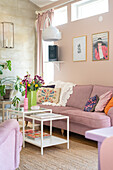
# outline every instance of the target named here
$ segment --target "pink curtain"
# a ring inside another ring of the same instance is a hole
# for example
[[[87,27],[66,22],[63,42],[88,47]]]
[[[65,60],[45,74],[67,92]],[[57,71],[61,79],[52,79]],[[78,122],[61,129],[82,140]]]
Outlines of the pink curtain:
[[[43,53],[42,38],[42,34],[44,23],[46,18],[49,17],[51,21],[52,22],[54,14],[54,12],[52,9],[48,11],[41,14],[39,13],[37,17],[37,24],[36,22],[37,30],[37,64],[36,68],[37,66],[36,72],[37,70],[37,74],[38,74],[42,76],[43,76]],[[48,23],[45,25],[48,26]]]

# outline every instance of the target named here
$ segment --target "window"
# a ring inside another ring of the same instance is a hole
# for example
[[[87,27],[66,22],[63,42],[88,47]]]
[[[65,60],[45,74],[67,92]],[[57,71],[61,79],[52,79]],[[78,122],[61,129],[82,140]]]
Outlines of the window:
[[[43,41],[43,78],[46,84],[47,84],[51,81],[54,81],[54,64],[50,62],[48,62],[48,57],[49,59],[48,54],[48,47],[49,45],[53,45],[55,43],[51,42],[47,42]]]
[[[60,8],[55,10],[54,13],[54,18],[53,25],[56,26],[61,25],[67,23],[67,6]]]
[[[104,13],[109,11],[108,6],[108,0],[86,0],[82,1],[71,4],[71,21],[79,20],[80,19],[85,18],[96,15]]]

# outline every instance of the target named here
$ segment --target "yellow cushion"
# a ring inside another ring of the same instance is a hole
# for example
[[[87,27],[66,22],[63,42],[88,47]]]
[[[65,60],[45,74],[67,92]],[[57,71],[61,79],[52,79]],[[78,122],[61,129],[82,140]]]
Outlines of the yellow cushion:
[[[61,89],[59,88],[45,88],[41,87],[41,89],[40,87],[37,93],[37,102],[40,103],[47,102],[54,103],[58,103],[59,101]]]
[[[105,113],[107,114],[110,108],[113,107],[113,96],[106,106],[104,110]]]

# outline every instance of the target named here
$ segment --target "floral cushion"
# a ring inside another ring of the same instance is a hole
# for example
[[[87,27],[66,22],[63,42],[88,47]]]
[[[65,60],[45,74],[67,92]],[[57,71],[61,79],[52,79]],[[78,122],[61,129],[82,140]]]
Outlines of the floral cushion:
[[[45,88],[41,87],[41,89],[40,87],[37,93],[37,102],[40,103],[47,102],[54,103],[58,103],[59,101],[61,89],[59,88]]]
[[[84,111],[91,112],[95,111],[95,108],[99,100],[99,98],[96,94],[93,98],[92,96],[90,99],[89,98],[84,108]]]

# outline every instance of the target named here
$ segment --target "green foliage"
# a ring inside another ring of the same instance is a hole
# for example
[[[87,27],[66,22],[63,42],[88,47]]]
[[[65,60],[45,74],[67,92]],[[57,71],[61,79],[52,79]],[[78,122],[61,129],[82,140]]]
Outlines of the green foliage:
[[[7,60],[6,63],[7,64],[0,64],[0,74],[3,74],[3,69],[4,69],[8,68],[11,72],[11,60]],[[5,94],[5,85],[3,84],[3,79],[5,80],[4,77],[2,80],[1,78],[0,81],[0,92],[1,96],[4,96]]]
[[[6,63],[7,63],[7,67],[11,72],[11,60],[7,60]]]
[[[11,72],[11,60],[7,60],[6,63],[6,68],[8,68]],[[3,69],[5,69],[5,64],[0,64],[0,74],[3,74]]]
[[[2,70],[4,69],[4,65],[0,64],[0,74],[3,74],[3,71]]]
[[[17,79],[15,85],[15,90],[19,90],[17,91],[21,92],[22,96],[26,95],[25,94],[25,87],[22,83],[21,84],[22,80],[21,78],[17,76]]]
[[[1,96],[4,96],[5,94],[5,85],[0,85],[0,92]]]
[[[19,104],[20,100],[17,96],[15,96],[12,101],[13,106],[17,106]]]

